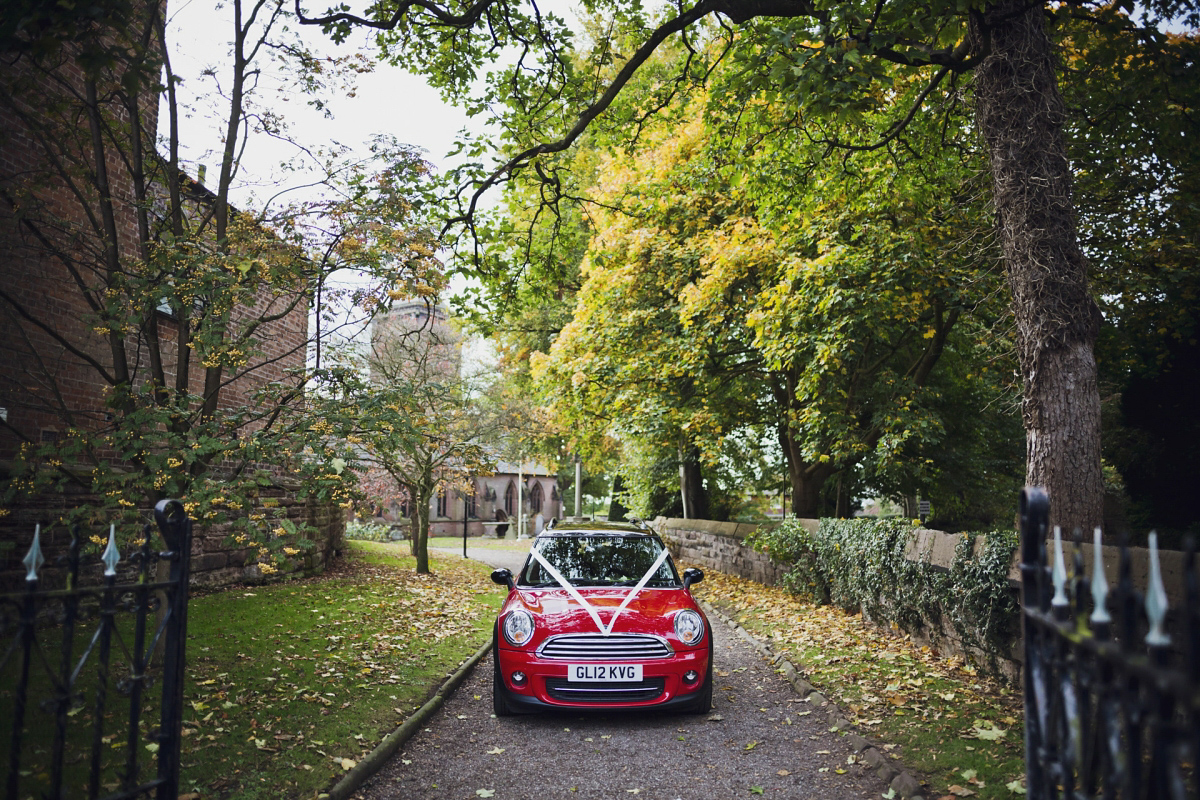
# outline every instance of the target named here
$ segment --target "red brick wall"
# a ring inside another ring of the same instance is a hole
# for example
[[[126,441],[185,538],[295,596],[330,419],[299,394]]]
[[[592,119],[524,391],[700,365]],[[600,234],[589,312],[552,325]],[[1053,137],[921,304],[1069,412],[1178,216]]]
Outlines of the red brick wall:
[[[98,427],[106,424],[106,398],[115,360],[107,337],[94,330],[88,298],[102,303],[105,280],[104,231],[96,216],[100,207],[95,185],[86,115],[72,94],[82,92],[83,75],[66,53],[57,63],[34,66],[26,57],[0,66],[0,218],[0,290],[9,296],[0,296],[0,408],[6,409],[7,425],[0,422],[0,462],[10,460],[22,439],[38,443],[69,426]],[[246,405],[254,391],[267,382],[284,380],[288,371],[305,365],[309,302],[302,298],[291,313],[260,328],[263,354],[246,374],[222,390],[222,407]],[[135,202],[134,179],[126,165],[130,147],[108,145],[106,161],[117,223],[116,247],[123,266],[136,269],[143,255]],[[163,365],[168,381],[174,381],[178,363],[178,321],[159,314],[155,324],[162,344]],[[285,308],[295,298],[262,294],[251,304],[234,310],[233,325]],[[150,371],[146,343],[129,336],[127,343],[134,384],[145,380]],[[157,99],[148,96],[143,105],[144,141],[153,142],[157,119]],[[128,116],[117,103],[107,103],[115,137],[129,137]],[[190,360],[189,388],[198,395],[204,388],[204,368],[194,356]],[[206,212],[203,189],[192,187],[194,217]],[[101,95],[113,87],[101,85]]]
[[[108,336],[94,330],[93,303],[105,303],[106,247],[88,119],[82,103],[84,80],[69,44],[55,62],[34,63],[24,56],[0,58],[0,409],[0,480],[22,440],[37,444],[68,427],[101,428],[111,420],[106,404],[115,362]],[[139,223],[134,176],[129,169],[130,115],[115,100],[116,80],[98,86],[106,110],[105,157],[116,225],[115,245],[122,269],[138,270],[145,254]],[[309,301],[302,295],[292,311],[258,329],[263,353],[244,375],[222,389],[221,406],[230,408],[248,404],[255,390],[268,382],[287,380],[287,371],[305,366]],[[154,317],[168,383],[174,382],[178,367],[179,321],[160,313]],[[285,309],[297,296],[260,293],[252,302],[233,310],[233,326]],[[150,375],[147,342],[132,334],[126,338],[134,385]],[[140,102],[143,141],[153,143],[157,128],[157,97],[147,92]],[[205,189],[192,184],[186,193],[193,223],[211,210]],[[189,391],[202,394],[205,370],[194,355],[190,358]],[[157,214],[167,208],[163,185],[150,182],[146,190]],[[0,523],[0,545],[13,529]]]
[[[34,442],[40,441],[43,430],[60,430],[71,422],[96,424],[103,419],[103,389],[79,354],[107,362],[105,342],[86,323],[89,310],[78,284],[98,286],[96,257],[102,249],[102,238],[86,235],[91,222],[81,213],[84,206],[95,206],[95,193],[82,175],[69,173],[67,180],[54,174],[59,169],[82,168],[90,161],[85,120],[80,120],[77,107],[63,99],[82,85],[82,74],[69,60],[52,73],[41,72],[24,58],[0,68],[5,94],[0,107],[0,261],[0,289],[12,298],[0,300],[0,407],[7,409],[8,425]],[[128,205],[132,192],[128,175],[114,154],[106,163],[114,173],[115,214],[122,224],[118,231],[118,248],[127,252],[136,242],[136,222],[131,229]],[[0,430],[0,459],[10,455],[20,437],[7,428]],[[54,137],[44,128],[56,122]],[[67,262],[78,268],[74,277],[67,268]],[[51,327],[58,339],[42,326]]]

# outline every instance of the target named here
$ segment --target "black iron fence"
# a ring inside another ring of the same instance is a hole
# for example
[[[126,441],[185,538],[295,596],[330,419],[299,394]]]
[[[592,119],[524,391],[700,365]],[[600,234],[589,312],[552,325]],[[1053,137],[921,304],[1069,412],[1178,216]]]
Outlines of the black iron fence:
[[[1196,763],[1200,748],[1200,594],[1191,545],[1185,558],[1183,607],[1173,612],[1177,642],[1167,632],[1168,607],[1155,538],[1151,533],[1147,589],[1144,596],[1134,589],[1129,551],[1121,546],[1117,582],[1110,592],[1102,561],[1099,530],[1095,531],[1093,579],[1086,578],[1081,550],[1076,542],[1069,576],[1058,529],[1053,535],[1053,563],[1047,557],[1049,499],[1041,489],[1027,488],[1021,497],[1026,769],[1028,800],[1096,798],[1130,800],[1181,800],[1200,797]]]
[[[79,530],[74,531],[60,587],[45,587],[40,576],[45,565],[38,532],[24,561],[27,570],[25,591],[0,596],[0,712],[0,741],[7,756],[4,798],[143,798],[175,800],[178,795],[188,593],[192,524],[179,500],[164,500],[155,507],[155,518],[167,550],[154,547],[152,525],[143,527],[140,546],[123,562],[112,528],[99,565],[81,563]],[[98,566],[103,573],[93,585],[81,586],[81,577]],[[151,718],[157,702],[157,725]]]

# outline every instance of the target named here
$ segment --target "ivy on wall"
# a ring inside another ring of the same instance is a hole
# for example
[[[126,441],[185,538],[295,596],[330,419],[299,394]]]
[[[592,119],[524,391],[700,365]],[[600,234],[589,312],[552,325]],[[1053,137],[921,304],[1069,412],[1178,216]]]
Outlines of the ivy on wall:
[[[906,520],[822,519],[814,534],[793,518],[776,527],[759,530],[747,538],[746,543],[791,567],[783,580],[786,589],[821,604],[834,603],[851,612],[862,612],[878,624],[925,635],[936,641],[947,620],[965,647],[983,653],[985,667],[996,673],[998,660],[1011,657],[1019,628],[1019,605],[1008,581],[1009,566],[1019,540],[1015,531],[962,534],[950,571],[904,557],[915,528]],[[975,541],[980,535],[986,539],[976,555]]]

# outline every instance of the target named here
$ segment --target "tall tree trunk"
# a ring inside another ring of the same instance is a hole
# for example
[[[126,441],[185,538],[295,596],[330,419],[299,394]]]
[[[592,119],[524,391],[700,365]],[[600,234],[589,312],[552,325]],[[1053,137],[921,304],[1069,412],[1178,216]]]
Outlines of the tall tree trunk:
[[[680,479],[685,518],[698,519],[710,519],[710,510],[708,494],[703,483],[699,448],[690,443],[680,447]]]
[[[834,516],[840,519],[844,519],[850,516],[850,504],[849,487],[845,479],[846,471],[842,470],[839,474],[836,483]]]
[[[800,463],[797,469],[791,469],[789,465],[792,482],[792,512],[796,517],[806,519],[815,519],[820,517],[820,501],[822,489],[833,471],[822,465],[815,465]]]
[[[1023,418],[1027,439],[1027,483],[1045,487],[1051,499],[1051,522],[1069,531],[1077,527],[1087,530],[1101,522],[1103,493],[1100,458],[1100,405],[1094,349],[1100,314],[1089,293],[1085,260],[1077,242],[1069,167],[1062,130],[1067,111],[1057,88],[1054,51],[1044,29],[1044,7],[1019,0],[1002,0],[989,5],[982,16],[972,19],[971,36],[974,51],[984,57],[974,75],[977,122],[989,152],[997,219],[1016,320],[1018,353],[1024,388]]]
[[[413,533],[415,546],[416,570],[418,574],[429,574],[430,570],[428,546],[430,511],[430,505],[433,495],[434,486],[431,477],[414,486],[417,495],[414,499],[414,520]]]
[[[830,464],[810,463],[805,460],[800,447],[787,428],[788,423],[786,420],[781,423],[777,434],[788,470],[792,498],[791,513],[799,518],[814,519],[820,517],[820,496],[825,483],[835,470]]]
[[[620,500],[620,495],[626,490],[622,476],[618,473],[615,477],[613,482],[611,499],[607,517],[609,521],[626,521],[629,510]],[[582,511],[580,514],[582,518]]]

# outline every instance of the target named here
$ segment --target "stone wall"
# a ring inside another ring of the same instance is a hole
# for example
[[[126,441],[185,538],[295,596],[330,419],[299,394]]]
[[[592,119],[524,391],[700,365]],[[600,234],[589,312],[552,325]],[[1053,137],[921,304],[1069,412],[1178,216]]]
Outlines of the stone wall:
[[[668,546],[677,562],[735,575],[769,585],[780,585],[789,567],[778,563],[765,554],[756,551],[744,544],[744,538],[761,526],[756,523],[737,523],[658,517],[651,525]],[[810,525],[814,531],[818,520],[803,520],[801,524]]]
[[[730,523],[659,517],[651,524],[667,544],[678,563],[698,566],[771,585],[780,585],[790,566],[778,562],[746,545],[743,540],[761,525],[748,523]],[[906,553],[906,559],[922,562],[937,570],[950,571],[962,535],[927,529],[915,529],[911,535]],[[1184,553],[1163,550],[1159,557],[1169,605],[1168,630],[1176,630],[1180,623],[1178,611],[1183,607]],[[943,614],[940,625],[927,621],[926,629],[913,636],[917,643],[935,645],[944,652],[957,653],[977,663],[986,663],[986,654],[964,644],[948,620],[950,616]],[[1145,592],[1149,567],[1149,552],[1144,548],[1129,548],[1133,581],[1138,592]],[[1012,652],[994,665],[1002,675],[1014,682],[1020,679],[1022,648],[1018,640]],[[1119,547],[1103,546],[1103,562],[1109,587],[1116,586],[1119,561]],[[1015,597],[1020,590],[1019,555],[1015,555],[1008,578]],[[1093,562],[1093,546],[1085,543],[1081,548],[1086,573],[1090,578]],[[802,525],[815,533],[819,520],[800,520]],[[980,536],[975,541],[976,555],[981,551],[985,540]],[[1067,561],[1073,559],[1073,545],[1065,546]],[[1183,640],[1175,634],[1174,641]]]
[[[744,544],[745,537],[759,528],[760,524],[744,523],[727,523],[699,520],[671,519],[660,517],[651,524],[667,544],[678,563],[695,565],[774,586],[782,585],[782,579],[790,568]],[[915,531],[906,554],[909,559],[923,561],[937,568],[948,570],[952,564],[957,544],[961,535],[923,529]],[[942,651],[961,654],[977,662],[985,655],[965,646],[950,624],[939,624],[936,629],[926,629],[912,638],[920,644],[936,644]],[[1017,652],[997,665],[999,672],[1012,681],[1019,678],[1019,646]],[[799,520],[809,531],[816,532],[819,520]]]
[[[908,560],[924,562],[938,569],[949,570],[952,565],[957,546],[963,535],[925,529],[916,529],[911,536],[906,554]],[[1178,551],[1160,551],[1159,558],[1162,577],[1167,592],[1169,606],[1178,609],[1183,605],[1183,582],[1185,571],[1185,554]],[[1128,551],[1134,588],[1143,594],[1146,590],[1149,572],[1149,552],[1148,548],[1130,547]],[[1120,547],[1104,545],[1101,550],[1106,580],[1110,588],[1117,586]],[[1085,573],[1090,579],[1094,563],[1093,544],[1085,543],[1080,546]],[[1015,554],[1007,577],[1015,589],[1020,583],[1019,554]],[[1068,573],[1073,573],[1074,543],[1063,542]],[[976,538],[975,553],[980,552],[984,543],[982,538]],[[1047,541],[1047,551],[1053,560],[1053,541]]]
[[[254,551],[230,542],[231,524],[220,525],[196,526],[193,545],[192,584],[199,586],[221,586],[236,583],[254,583],[285,575],[301,573],[307,576],[322,573],[327,564],[342,550],[346,521],[345,511],[335,504],[317,504],[286,497],[276,499],[269,509],[274,512],[282,510],[285,517],[298,526],[311,526],[317,530],[305,536],[316,545],[311,549],[295,548],[301,552],[289,557],[276,573],[265,576]]]

